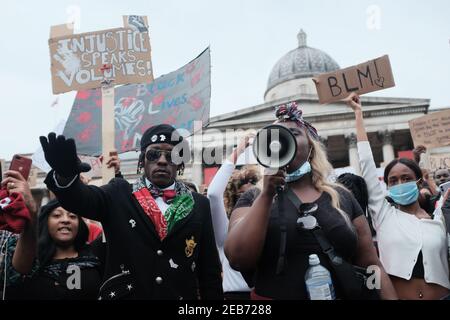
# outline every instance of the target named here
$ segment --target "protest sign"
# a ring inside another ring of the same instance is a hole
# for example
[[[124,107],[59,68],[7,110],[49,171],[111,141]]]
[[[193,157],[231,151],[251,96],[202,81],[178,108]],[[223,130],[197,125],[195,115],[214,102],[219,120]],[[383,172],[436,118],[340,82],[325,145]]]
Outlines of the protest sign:
[[[429,166],[430,171],[433,172],[437,170],[437,169],[448,168],[450,169],[450,154],[436,154],[434,155],[430,155],[428,160]]]
[[[338,101],[348,97],[353,92],[360,94],[367,93],[396,86],[395,85],[388,54],[378,58],[358,65],[332,72],[319,75],[312,79],[314,80],[319,98],[319,103],[323,104]]]
[[[177,128],[181,128],[193,133],[195,120],[201,121],[205,127],[209,122],[211,88],[210,71],[210,52],[208,48],[188,64],[173,72],[158,78],[152,83],[115,87],[115,148],[120,153],[136,149],[139,145],[142,135],[149,126],[164,123],[169,124]],[[100,129],[102,125],[101,115],[102,103],[100,90],[88,90],[78,92],[64,130],[64,135],[76,139],[78,152],[87,155],[99,155],[101,150]]]
[[[69,28],[64,32],[64,25],[52,26],[49,42],[53,93],[56,94],[76,90],[100,88],[104,74],[100,68],[104,65],[112,65],[108,72],[107,76],[114,79],[114,84],[139,83],[149,82],[153,80],[153,73],[151,61],[151,49],[147,27],[136,28],[136,21],[140,21],[146,27],[144,17],[134,16],[128,16],[128,20],[133,21],[125,27],[78,34],[72,34]]]
[[[114,85],[120,84],[152,82],[153,78],[153,71],[151,61],[150,43],[148,33],[148,23],[146,17],[132,15],[123,17],[124,27],[74,35],[71,28],[64,25],[51,27],[49,43],[50,51],[53,92],[57,94],[75,90],[101,88],[102,102],[102,142],[101,146],[106,163],[109,159],[109,151],[114,148],[115,129],[114,122]],[[115,176],[113,169],[103,165],[102,170],[103,183],[106,183]]]
[[[432,148],[446,146],[450,145],[450,109],[444,111],[432,113],[413,120],[409,121],[410,132],[415,146],[423,145],[429,149]]]

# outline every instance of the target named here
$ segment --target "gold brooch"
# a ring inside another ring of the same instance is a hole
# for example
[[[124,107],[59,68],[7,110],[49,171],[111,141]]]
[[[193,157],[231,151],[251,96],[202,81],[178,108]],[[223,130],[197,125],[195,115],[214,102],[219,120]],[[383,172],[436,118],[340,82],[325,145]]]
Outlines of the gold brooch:
[[[185,240],[186,244],[185,253],[188,258],[192,256],[194,249],[195,248],[197,244],[194,239],[194,236],[192,236],[191,239],[187,239]]]

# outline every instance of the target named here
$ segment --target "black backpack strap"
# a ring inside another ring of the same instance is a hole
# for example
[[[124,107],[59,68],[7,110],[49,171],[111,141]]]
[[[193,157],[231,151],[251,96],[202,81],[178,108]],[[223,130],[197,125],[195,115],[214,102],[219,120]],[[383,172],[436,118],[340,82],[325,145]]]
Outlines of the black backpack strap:
[[[339,281],[344,292],[347,297],[355,297],[355,292],[361,292],[361,282],[358,281],[355,276],[355,270],[353,266],[342,258],[336,253],[334,248],[327,238],[323,230],[319,226],[312,230],[310,230],[319,244],[323,252],[329,259]],[[286,195],[289,200],[295,205],[298,211],[302,202],[292,190],[288,188],[286,191]]]
[[[278,275],[282,273],[284,269],[286,263],[286,259],[285,255],[287,243],[287,228],[284,210],[284,197],[283,192],[278,192],[278,216],[280,227],[280,241],[279,254],[277,264],[276,274]]]
[[[338,257],[335,253],[334,248],[330,243],[326,237],[321,227],[317,228],[312,231],[322,250],[325,254],[329,257],[330,261],[335,261],[333,260],[339,261],[340,257]],[[302,203],[300,199],[297,196],[292,190],[293,189],[288,188],[286,191],[286,195],[289,200],[293,203],[295,207],[296,207],[298,211]]]

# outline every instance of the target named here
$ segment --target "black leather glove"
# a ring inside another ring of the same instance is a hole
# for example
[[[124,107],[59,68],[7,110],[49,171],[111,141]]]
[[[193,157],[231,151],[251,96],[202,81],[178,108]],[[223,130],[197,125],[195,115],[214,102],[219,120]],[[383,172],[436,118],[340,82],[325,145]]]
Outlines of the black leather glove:
[[[62,135],[57,136],[53,132],[48,135],[48,139],[44,136],[40,136],[40,142],[42,146],[46,161],[58,175],[64,178],[71,178],[82,172],[88,172],[91,168],[89,164],[81,162],[77,155],[75,141],[72,139],[67,139]]]

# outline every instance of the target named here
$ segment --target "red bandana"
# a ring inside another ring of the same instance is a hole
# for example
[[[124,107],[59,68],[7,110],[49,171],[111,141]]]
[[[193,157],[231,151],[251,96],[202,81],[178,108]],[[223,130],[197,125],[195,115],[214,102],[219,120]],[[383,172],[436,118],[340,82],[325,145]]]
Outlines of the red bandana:
[[[166,237],[167,233],[167,224],[166,220],[161,211],[158,207],[155,200],[152,196],[147,188],[142,188],[132,193],[133,194],[149,218],[151,219],[160,238],[162,241]]]

